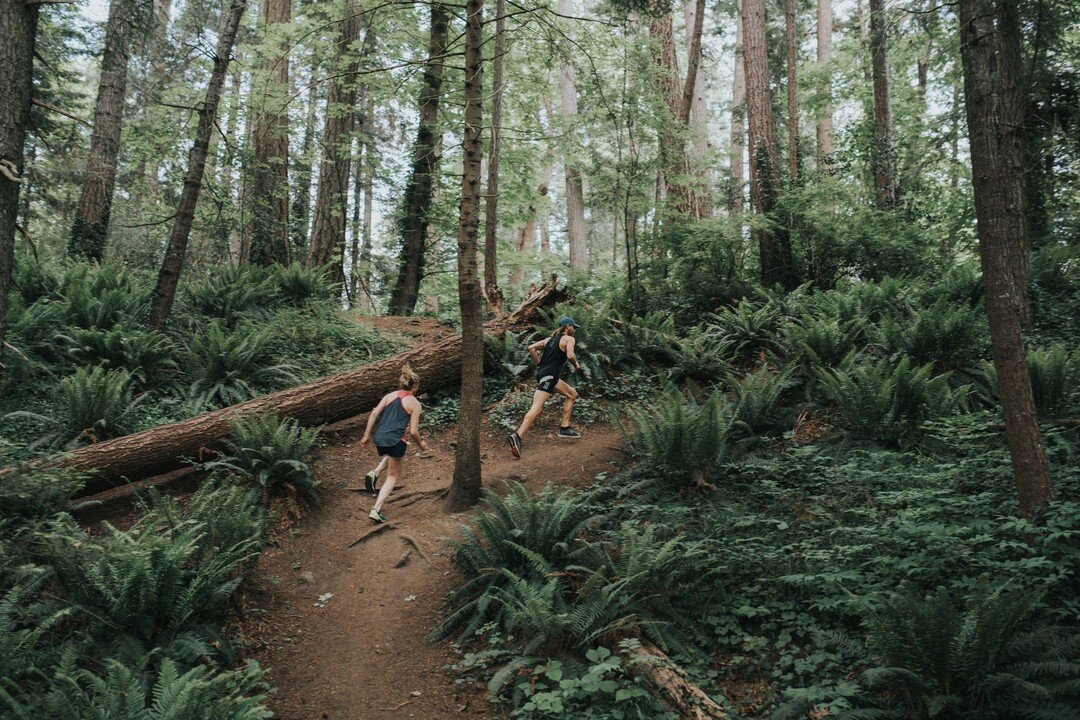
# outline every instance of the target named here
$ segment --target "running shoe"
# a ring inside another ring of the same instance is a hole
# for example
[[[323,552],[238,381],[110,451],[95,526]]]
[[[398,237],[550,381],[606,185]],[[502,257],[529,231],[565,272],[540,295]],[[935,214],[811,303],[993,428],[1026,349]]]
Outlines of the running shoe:
[[[377,476],[375,471],[370,471],[365,477],[365,489],[372,494],[376,494],[376,490]]]
[[[379,510],[373,509],[369,514],[369,518],[375,522],[380,523],[387,523],[387,517]]]
[[[558,436],[561,438],[581,438],[581,433],[577,431],[570,427],[561,427],[558,432]]]
[[[507,436],[511,451],[514,456],[520,458],[522,446],[522,440],[516,431]]]

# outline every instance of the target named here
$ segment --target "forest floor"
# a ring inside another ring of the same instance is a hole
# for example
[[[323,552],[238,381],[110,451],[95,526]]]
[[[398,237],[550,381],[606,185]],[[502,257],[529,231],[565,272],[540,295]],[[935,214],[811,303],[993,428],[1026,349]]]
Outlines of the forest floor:
[[[274,542],[263,552],[241,604],[247,609],[236,628],[248,653],[269,669],[269,681],[276,691],[271,707],[282,720],[379,720],[393,718],[489,718],[498,714],[487,702],[484,687],[460,682],[445,667],[459,659],[448,641],[430,644],[428,636],[441,619],[445,597],[456,584],[448,543],[469,516],[444,513],[441,497],[452,481],[456,426],[429,435],[434,452],[421,456],[409,452],[400,481],[384,508],[390,523],[377,526],[366,517],[375,498],[363,491],[363,475],[377,463],[374,448],[359,446],[360,425],[350,423],[357,429],[323,450],[313,466],[321,483],[322,507],[280,527]],[[557,438],[559,402],[553,399],[529,436],[521,459],[511,456],[502,429],[483,424],[481,443],[483,483],[496,491],[504,481],[517,481],[535,493],[546,485],[582,487],[625,461],[617,431],[602,424],[584,428],[580,441]],[[449,330],[425,318],[373,318],[372,326],[410,336],[414,344],[427,343]]]

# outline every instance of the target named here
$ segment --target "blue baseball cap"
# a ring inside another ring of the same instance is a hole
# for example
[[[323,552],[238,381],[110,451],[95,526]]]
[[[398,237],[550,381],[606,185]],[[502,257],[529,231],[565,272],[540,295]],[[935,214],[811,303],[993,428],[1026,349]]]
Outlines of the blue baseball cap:
[[[559,323],[560,327],[572,326],[579,329],[580,325],[576,323],[572,317],[568,316],[565,316],[560,319]]]

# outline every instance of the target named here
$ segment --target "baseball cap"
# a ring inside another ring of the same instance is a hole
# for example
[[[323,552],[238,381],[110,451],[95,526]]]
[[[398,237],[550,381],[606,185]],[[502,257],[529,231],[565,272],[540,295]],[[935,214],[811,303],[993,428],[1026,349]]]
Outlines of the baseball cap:
[[[559,320],[559,325],[563,327],[568,326],[572,326],[576,328],[580,328],[580,325],[576,323],[572,317],[568,316],[564,316]]]

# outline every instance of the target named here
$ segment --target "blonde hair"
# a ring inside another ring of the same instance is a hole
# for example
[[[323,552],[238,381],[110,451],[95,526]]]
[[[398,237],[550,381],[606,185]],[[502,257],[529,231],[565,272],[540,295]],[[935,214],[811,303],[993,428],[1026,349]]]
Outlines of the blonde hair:
[[[419,375],[413,370],[409,364],[405,364],[401,369],[399,381],[400,387],[404,390],[411,391],[415,391],[419,385],[420,379]]]

